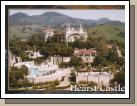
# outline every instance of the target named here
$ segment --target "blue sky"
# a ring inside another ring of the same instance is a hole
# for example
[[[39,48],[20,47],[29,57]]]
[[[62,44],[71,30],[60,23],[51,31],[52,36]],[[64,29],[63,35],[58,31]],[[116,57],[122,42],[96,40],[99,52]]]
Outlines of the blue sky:
[[[47,10],[43,9],[34,9],[36,10],[32,9],[34,10],[30,9],[20,9],[16,10],[18,9],[15,10],[13,9],[9,11],[10,16],[11,15],[16,13],[21,12],[25,13],[31,16],[34,15],[39,15],[43,13],[51,11],[56,12],[62,13],[62,14],[70,16],[75,18],[88,19],[92,19],[96,20],[100,18],[108,18],[112,20],[116,20],[120,21],[125,22],[125,10],[118,9],[114,10],[115,9],[111,10],[59,10],[61,9],[55,10],[51,10],[51,9],[49,10],[45,9]]]

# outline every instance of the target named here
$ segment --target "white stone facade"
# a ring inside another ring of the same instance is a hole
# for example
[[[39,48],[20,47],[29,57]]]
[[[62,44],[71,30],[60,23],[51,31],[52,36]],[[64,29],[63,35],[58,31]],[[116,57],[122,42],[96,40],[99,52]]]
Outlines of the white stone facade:
[[[26,53],[29,58],[33,58],[34,59],[38,57],[43,57],[43,55],[41,55],[39,51],[37,52],[30,51],[26,51]]]
[[[22,61],[21,58],[15,55],[9,50],[8,55],[8,57],[9,67],[13,67],[15,63],[21,62]]]
[[[86,40],[88,36],[87,37],[87,32],[85,31],[84,30],[82,25],[78,25],[80,26],[76,28],[77,27],[70,26],[70,24],[68,24],[65,31],[63,32],[65,32],[64,37],[66,39],[64,39],[66,43],[71,42],[73,42],[77,39],[81,39],[82,41],[86,41]],[[42,40],[43,38],[45,42],[46,42],[48,38],[54,36],[54,29],[49,27],[47,27],[43,29],[43,31]]]
[[[63,62],[69,62],[70,61],[70,57],[66,57],[56,56],[51,56],[50,58],[50,62],[53,64],[58,65]]]
[[[87,37],[87,32],[85,31],[84,30],[82,25],[79,26],[79,28],[75,28],[70,26],[71,25],[67,25],[65,33],[65,41],[68,42],[73,42],[77,39],[83,39],[81,40],[86,41]]]
[[[53,36],[54,34],[54,30],[52,28],[48,27],[44,29],[43,28],[43,33],[44,35],[42,37],[44,40],[46,42],[48,38]]]

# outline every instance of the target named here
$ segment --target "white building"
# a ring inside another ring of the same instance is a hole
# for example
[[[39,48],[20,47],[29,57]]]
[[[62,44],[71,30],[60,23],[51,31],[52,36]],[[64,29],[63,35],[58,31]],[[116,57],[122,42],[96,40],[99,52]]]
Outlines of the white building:
[[[77,49],[77,47],[74,51],[74,55],[82,58],[83,62],[88,63],[92,63],[93,62],[96,55],[96,50],[92,49]]]
[[[29,51],[26,51],[26,53],[29,58],[33,58],[34,59],[38,57],[42,57],[44,56],[40,54],[38,50],[38,52]]]
[[[50,58],[50,62],[55,65],[58,65],[63,62],[69,62],[70,61],[70,57],[66,57],[56,56],[51,56]]]
[[[15,66],[14,65],[14,64],[22,61],[21,58],[15,55],[10,51],[12,50],[9,50],[8,53],[8,61],[9,67]]]
[[[66,28],[65,35],[65,41],[68,42],[74,42],[76,38],[77,39],[83,39],[81,40],[86,41],[87,37],[87,32],[84,31],[82,25],[79,26],[79,28],[75,28],[71,26],[70,27],[70,23]]]
[[[47,27],[43,29],[43,34],[45,35],[42,35],[42,40],[43,38],[46,43],[48,37],[52,37],[54,34],[54,29],[50,28],[51,27]]]
[[[86,40],[88,36],[87,37],[87,32],[85,31],[84,30],[82,25],[81,24],[78,28],[73,26],[69,26],[71,25],[69,23],[66,28],[64,38],[65,38],[65,42],[73,42],[77,39],[82,39],[80,40],[86,41]],[[47,27],[41,30],[43,30],[42,40],[43,38],[45,42],[47,41],[48,37],[52,37],[54,34],[54,29],[50,27]]]
[[[116,44],[108,44],[108,48],[110,49],[114,49],[116,52],[118,57],[122,57],[122,54],[119,48]]]

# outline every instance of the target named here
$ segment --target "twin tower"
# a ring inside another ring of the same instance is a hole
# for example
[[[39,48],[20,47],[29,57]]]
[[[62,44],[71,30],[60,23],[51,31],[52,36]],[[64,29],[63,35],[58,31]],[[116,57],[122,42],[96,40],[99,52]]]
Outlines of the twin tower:
[[[66,28],[65,34],[65,38],[66,42],[73,42],[77,39],[82,39],[80,40],[86,41],[87,37],[87,33],[88,32],[84,31],[82,24],[79,25],[79,27],[74,27],[69,24],[68,24]]]
[[[77,39],[81,39],[82,41],[86,41],[87,37],[87,32],[85,31],[84,30],[82,25],[80,24],[79,26],[75,26],[75,27],[70,25],[69,23],[66,27],[66,29],[64,31],[64,35],[65,41],[66,43],[73,42]],[[46,27],[48,28],[43,29],[44,36],[41,37],[46,41],[47,41],[47,38],[53,36],[54,34],[54,29],[50,28],[51,27]]]

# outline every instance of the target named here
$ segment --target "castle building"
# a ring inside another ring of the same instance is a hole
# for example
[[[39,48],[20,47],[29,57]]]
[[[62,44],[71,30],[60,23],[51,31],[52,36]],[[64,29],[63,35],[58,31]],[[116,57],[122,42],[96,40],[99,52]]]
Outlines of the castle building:
[[[45,43],[47,41],[48,37],[52,37],[54,34],[54,29],[53,29],[49,27],[43,29],[43,32],[44,36],[43,34],[42,39],[44,39]]]
[[[87,31],[86,33],[83,29],[83,27],[84,26],[80,25],[79,28],[75,28],[71,26],[70,25],[69,23],[66,28],[65,35],[65,41],[68,42],[73,42],[77,39],[82,39],[80,40],[86,41],[87,37]]]
[[[64,34],[64,38],[66,39],[64,39],[66,43],[71,42],[73,42],[77,39],[81,39],[82,41],[86,41],[86,40],[88,36],[87,37],[87,32],[85,31],[84,30],[82,25],[81,25],[78,27],[70,26],[70,24],[68,24],[65,30],[64,32],[63,30]],[[50,37],[54,36],[54,29],[51,28],[51,27],[47,27],[43,29],[43,32],[42,39],[44,39],[45,43],[47,41],[48,37]]]

